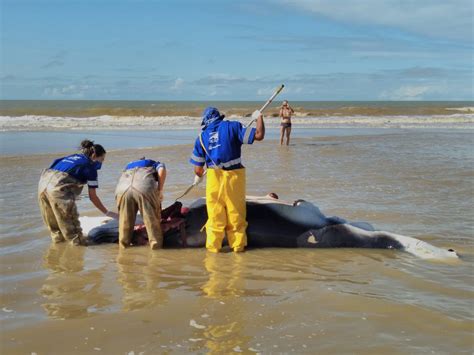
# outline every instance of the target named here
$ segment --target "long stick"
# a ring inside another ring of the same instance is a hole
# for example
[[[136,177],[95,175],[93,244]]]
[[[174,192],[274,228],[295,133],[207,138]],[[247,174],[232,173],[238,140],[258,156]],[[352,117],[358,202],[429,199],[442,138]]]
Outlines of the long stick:
[[[284,84],[282,84],[273,94],[261,108],[259,111],[262,112],[270,105],[275,97],[283,90],[284,86]],[[252,125],[257,119],[253,119],[246,127],[248,127]]]
[[[184,193],[175,199],[175,203],[177,201],[189,193],[194,186],[197,186],[194,183],[192,184],[186,189]],[[206,174],[207,170],[205,171],[204,172],[203,177]]]
[[[284,88],[284,84],[283,83],[267,101],[262,107],[260,110],[260,112],[263,112],[266,108],[273,100],[283,89]]]

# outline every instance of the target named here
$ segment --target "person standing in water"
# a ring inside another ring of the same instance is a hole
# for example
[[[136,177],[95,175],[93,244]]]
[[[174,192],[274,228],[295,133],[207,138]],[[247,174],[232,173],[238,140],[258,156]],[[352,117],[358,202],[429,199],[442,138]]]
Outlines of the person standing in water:
[[[283,140],[286,132],[286,145],[288,146],[289,144],[292,124],[291,123],[291,117],[294,112],[293,108],[290,106],[287,100],[284,100],[282,105],[280,109],[279,116],[281,118],[280,139],[280,145],[283,145]]]
[[[130,162],[125,168],[120,178],[115,191],[117,205],[119,212],[119,244],[121,249],[130,246],[138,209],[143,217],[151,249],[160,249],[163,245],[163,235],[161,227],[161,202],[163,198],[163,192],[166,176],[166,168],[163,163],[149,159],[144,158]]]
[[[98,185],[98,171],[105,159],[106,151],[102,146],[86,139],[81,142],[81,154],[74,154],[55,160],[49,168],[43,171],[38,185],[38,199],[42,217],[51,234],[52,242],[57,243],[70,240],[74,245],[86,245],[86,241],[83,236],[75,200],[81,194],[84,184],[88,185],[89,198],[96,208],[109,217],[118,218],[117,214],[108,210],[101,201],[96,192]]]
[[[245,169],[241,161],[241,144],[252,144],[255,140],[260,141],[264,139],[265,131],[263,116],[258,110],[253,113],[252,117],[257,119],[256,128],[244,127],[239,121],[223,121],[225,115],[221,115],[215,107],[207,107],[203,114],[202,123],[202,132],[196,140],[190,162],[194,167],[195,177],[194,186],[200,182],[204,173],[204,165],[207,165],[206,205],[208,216],[208,220],[206,224],[206,249],[211,252],[219,252],[222,246],[223,238],[227,235],[229,246],[236,252],[243,252],[247,244],[246,230],[247,226],[246,215],[246,178]]]

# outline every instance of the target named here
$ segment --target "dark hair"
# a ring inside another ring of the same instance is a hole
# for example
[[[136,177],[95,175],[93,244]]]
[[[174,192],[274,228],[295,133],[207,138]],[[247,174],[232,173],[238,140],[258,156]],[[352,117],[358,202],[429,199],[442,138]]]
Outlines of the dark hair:
[[[86,139],[81,142],[79,149],[83,152],[82,153],[85,155],[90,158],[95,153],[96,157],[100,157],[107,153],[106,152],[102,145],[96,144],[94,144],[94,142],[87,139]]]

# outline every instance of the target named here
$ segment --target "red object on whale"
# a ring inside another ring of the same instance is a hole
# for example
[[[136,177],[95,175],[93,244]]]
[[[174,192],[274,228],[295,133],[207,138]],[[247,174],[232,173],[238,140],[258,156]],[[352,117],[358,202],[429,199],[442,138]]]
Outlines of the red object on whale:
[[[182,204],[179,202],[175,202],[175,203],[162,211],[161,216],[161,226],[163,235],[165,236],[167,232],[174,231],[179,231],[181,235],[181,239],[185,242],[185,220],[182,211]],[[145,225],[143,224],[137,224],[134,228],[132,240],[132,245],[148,245],[148,237]]]

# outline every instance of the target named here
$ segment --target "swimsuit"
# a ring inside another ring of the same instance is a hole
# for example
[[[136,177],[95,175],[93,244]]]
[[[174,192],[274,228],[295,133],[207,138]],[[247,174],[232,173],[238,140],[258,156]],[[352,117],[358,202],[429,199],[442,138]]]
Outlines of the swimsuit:
[[[289,116],[287,117],[282,117],[281,127],[285,129],[286,128],[291,128],[291,115],[292,111],[290,109],[286,108],[281,110],[280,113],[282,116],[285,112],[288,115],[289,112]],[[287,120],[290,122],[283,122],[283,120]]]

